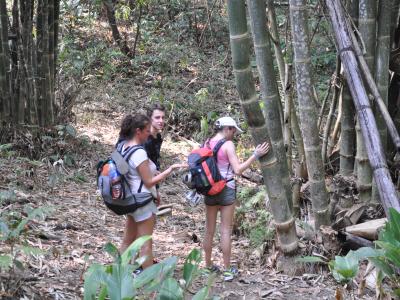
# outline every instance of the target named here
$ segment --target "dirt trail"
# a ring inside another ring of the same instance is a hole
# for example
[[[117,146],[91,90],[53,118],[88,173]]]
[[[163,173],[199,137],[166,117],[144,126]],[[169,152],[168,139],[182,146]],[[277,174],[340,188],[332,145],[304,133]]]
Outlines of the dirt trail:
[[[119,246],[123,231],[124,217],[115,216],[107,210],[96,194],[94,169],[98,159],[106,157],[111,150],[118,133],[117,128],[122,114],[113,115],[112,123],[102,121],[111,116],[101,113],[96,113],[91,120],[83,122],[78,118],[77,130],[80,135],[88,135],[98,150],[92,153],[85,153],[90,160],[84,158],[79,162],[80,170],[88,180],[84,182],[65,181],[50,193],[43,183],[35,193],[35,197],[42,197],[41,203],[55,205],[57,210],[44,222],[36,223],[36,229],[46,235],[48,239],[39,238],[31,239],[31,244],[38,245],[47,251],[46,255],[38,258],[30,263],[29,272],[36,278],[23,287],[27,295],[41,295],[36,299],[78,299],[82,298],[83,274],[90,262],[109,262],[109,257],[101,250],[108,241]],[[279,273],[265,265],[260,265],[260,259],[249,246],[249,241],[243,237],[234,239],[232,261],[239,267],[240,275],[233,283],[225,283],[218,277],[214,285],[214,293],[224,299],[333,299],[336,286],[325,274],[305,274],[295,277],[289,277]],[[174,204],[172,215],[158,218],[154,236],[155,256],[159,261],[172,255],[179,256],[178,273],[182,266],[184,257],[195,247],[200,248],[204,226],[204,209],[202,205],[192,208],[185,203],[184,195],[185,189],[180,181],[180,177],[177,173],[161,185],[162,202]],[[167,137],[162,150],[162,159],[164,165],[184,159],[191,147],[185,142],[173,142]],[[219,247],[214,247],[215,262],[221,266],[222,256]],[[201,285],[200,281],[194,283],[194,290]]]

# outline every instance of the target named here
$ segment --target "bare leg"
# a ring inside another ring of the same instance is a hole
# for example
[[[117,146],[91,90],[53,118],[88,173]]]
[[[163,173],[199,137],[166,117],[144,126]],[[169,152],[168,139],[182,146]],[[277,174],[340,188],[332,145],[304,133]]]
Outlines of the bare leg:
[[[126,250],[129,245],[134,242],[137,237],[137,224],[134,220],[132,216],[128,215],[126,219],[125,226],[124,234],[123,239],[120,250],[122,254],[125,250]]]
[[[233,205],[226,206],[222,206],[220,207],[221,213],[221,225],[220,229],[221,239],[221,249],[222,249],[224,265],[225,269],[227,269],[230,267],[231,251],[231,238],[233,223],[233,219],[235,208],[235,204],[231,204]]]
[[[216,220],[218,212],[220,206],[210,206],[206,205],[206,227],[203,245],[203,248],[205,253],[205,257],[206,267],[211,267],[212,263],[211,259],[212,251],[213,238],[214,236],[216,225]]]
[[[141,222],[137,222],[137,238],[149,235],[150,237],[153,233],[154,226],[155,224],[155,215],[152,215],[150,218],[145,220]],[[153,264],[153,263],[152,240],[150,240],[145,243],[141,249],[140,256],[147,256],[147,259],[142,265],[143,268],[147,268]]]

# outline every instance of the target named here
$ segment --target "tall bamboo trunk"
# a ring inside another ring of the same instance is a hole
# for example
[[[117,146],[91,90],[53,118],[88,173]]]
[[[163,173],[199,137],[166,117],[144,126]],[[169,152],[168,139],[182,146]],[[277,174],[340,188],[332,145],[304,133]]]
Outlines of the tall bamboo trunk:
[[[391,4],[391,12],[390,21],[391,19],[390,26],[390,42],[391,48],[396,48],[399,46],[393,41],[395,41],[394,37],[396,29],[397,28],[399,23],[400,5],[400,0],[393,0]]]
[[[9,120],[11,116],[11,104],[10,65],[10,61],[8,39],[8,20],[7,11],[6,0],[0,0],[0,43],[1,41],[0,50],[0,84],[2,91],[0,96],[1,98],[3,118],[2,120]]]
[[[359,31],[365,45],[365,59],[372,73],[374,70],[374,62],[376,42],[376,7],[377,3],[376,0],[359,0]],[[359,193],[359,197],[362,202],[367,203],[371,202],[372,180],[372,173],[365,144],[358,118],[357,120],[356,128],[357,144],[357,153],[356,157],[357,161],[357,182]]]
[[[269,140],[267,128],[263,114],[260,107],[250,64],[250,38],[247,26],[245,4],[244,0],[228,0],[228,10],[230,38],[233,68],[238,92],[244,114],[251,131],[252,136],[256,144],[258,144]],[[274,218],[278,238],[281,247],[284,253],[290,253],[296,251],[298,244],[294,220],[289,203],[288,189],[283,184],[279,174],[282,170],[274,149],[278,145],[273,145],[272,151],[267,155],[259,160],[271,206],[272,211]]]
[[[280,79],[282,88],[286,97],[285,88],[285,63],[283,58],[282,51],[280,46],[280,42],[278,29],[276,19],[276,17],[273,0],[267,0],[268,17],[268,21],[270,30],[270,36],[271,36],[274,48],[275,56],[279,72]],[[281,101],[279,101],[279,111],[282,121],[284,117],[284,113]]]
[[[44,126],[45,123],[46,105],[44,96],[42,71],[43,67],[42,68],[43,60],[43,48],[44,38],[43,27],[44,29],[43,4],[44,0],[38,0],[36,18],[36,30],[37,34],[36,43],[36,50],[34,62],[34,75],[36,79],[37,103],[38,118],[38,122],[40,126]]]
[[[55,46],[56,48],[55,41],[55,4],[56,0],[48,0],[48,33],[49,31],[48,37],[49,41],[48,46],[49,73],[49,81],[48,83],[50,91],[50,97],[49,101],[52,105],[54,111],[55,93],[55,65],[56,67],[55,58]]]
[[[339,173],[344,176],[351,176],[355,168],[355,158],[354,156],[356,147],[355,146],[356,141],[355,126],[355,110],[352,97],[350,91],[346,82],[344,82],[341,93],[342,101],[341,129],[340,146],[340,169]],[[347,2],[347,10],[352,18],[352,22],[357,26],[358,22],[358,18],[359,4],[358,0],[353,0]]]
[[[388,103],[389,75],[390,38],[390,29],[391,23],[387,21],[390,20],[392,12],[391,9],[391,0],[380,0],[379,3],[378,26],[377,45],[376,51],[375,72],[375,78],[379,93],[387,107]],[[375,115],[383,149],[386,153],[387,147],[387,130],[385,121],[380,111],[376,111]],[[372,202],[377,203],[379,202],[379,193],[375,182],[374,180],[372,188]]]
[[[325,2],[328,8],[334,31],[338,50],[340,54],[344,68],[346,78],[356,107],[360,125],[366,144],[369,160],[374,171],[374,179],[376,180],[383,206],[387,215],[390,207],[400,210],[400,203],[391,178],[386,162],[375,120],[370,104],[370,101],[366,91],[355,52],[357,48],[356,41],[352,39],[352,33],[341,4],[340,0],[326,0]]]
[[[260,75],[261,92],[264,103],[265,114],[266,116],[265,120],[272,147],[276,157],[278,166],[280,167],[279,176],[282,181],[282,185],[286,192],[286,198],[291,211],[292,205],[290,186],[290,177],[288,169],[287,158],[285,152],[283,137],[282,126],[279,110],[280,100],[278,86],[277,86],[270,41],[265,24],[266,24],[266,9],[264,0],[249,0],[248,3],[251,27],[253,32],[254,46],[258,71]]]
[[[294,50],[296,77],[297,92],[299,104],[300,120],[301,129],[304,140],[306,158],[311,190],[311,196],[315,220],[315,226],[317,229],[322,225],[330,225],[329,201],[325,183],[325,176],[324,167],[322,162],[321,149],[319,142],[319,134],[317,126],[317,117],[316,106],[313,100],[313,88],[311,74],[311,60],[310,55],[306,5],[306,0],[289,0],[290,10],[290,16],[294,46]]]

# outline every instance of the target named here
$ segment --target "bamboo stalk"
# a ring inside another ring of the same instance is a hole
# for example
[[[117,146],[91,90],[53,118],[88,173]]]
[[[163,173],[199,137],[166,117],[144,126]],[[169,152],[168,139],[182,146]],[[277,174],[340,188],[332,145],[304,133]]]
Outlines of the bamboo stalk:
[[[36,43],[36,50],[34,64],[34,75],[36,79],[35,84],[36,82],[37,100],[38,122],[40,126],[44,126],[45,123],[46,105],[44,96],[42,71],[43,55],[43,24],[44,20],[43,13],[43,0],[38,0],[36,18],[36,30],[37,34]]]
[[[331,92],[332,84],[332,80],[334,79],[331,79],[331,80],[328,87],[327,91],[322,103],[319,114],[318,119],[317,126],[318,130],[320,130],[326,106]]]
[[[0,74],[1,78],[0,81],[0,85],[2,89],[1,98],[2,107],[0,107],[2,111],[3,116],[2,120],[6,121],[10,119],[11,109],[11,97],[9,69],[10,63],[9,49],[8,40],[8,21],[6,0],[0,0],[0,36],[1,34],[0,43],[1,41],[0,50]]]
[[[353,172],[354,168],[354,164],[355,158],[354,159],[355,144],[354,107],[352,97],[348,88],[347,83],[344,83],[342,90],[342,103],[341,127],[340,150],[340,174],[346,176],[350,176]]]
[[[232,60],[233,68],[236,81],[236,85],[244,114],[250,129],[254,142],[257,144],[270,140],[266,126],[264,117],[260,107],[250,64],[250,37],[248,32],[246,16],[245,4],[244,0],[228,0],[228,6],[229,26]],[[282,179],[279,175],[282,169],[277,158],[274,149],[277,145],[273,145],[271,152],[260,159],[260,166],[264,177],[264,181],[270,201],[278,238],[282,249],[284,253],[290,253],[297,250],[298,244],[294,219],[289,205],[290,197],[289,191],[287,187],[283,185]]]
[[[337,105],[340,87],[339,89],[340,68],[341,66],[340,58],[341,57],[337,56],[336,63],[336,68],[334,76],[331,82],[334,91],[332,99],[330,108],[325,125],[323,137],[322,154],[323,165],[325,166],[327,161],[328,151],[328,140],[330,135],[332,122]]]
[[[390,45],[390,29],[391,23],[386,21],[391,18],[391,0],[380,0],[379,3],[378,26],[378,31],[376,55],[375,68],[375,79],[379,94],[386,108],[388,104],[389,76],[389,67]],[[384,152],[387,152],[387,130],[385,121],[382,113],[378,112],[375,112],[376,120]],[[373,180],[372,193],[372,203],[379,203],[379,193],[376,186],[376,182]]]
[[[390,19],[391,17],[390,28],[390,42],[391,48],[395,49],[396,48],[399,46],[394,43],[394,37],[396,29],[398,26],[399,22],[400,4],[400,0],[393,0],[391,7],[391,14]]]
[[[386,162],[385,156],[383,152],[376,124],[367,93],[364,85],[356,56],[353,50],[355,46],[351,34],[351,30],[347,21],[342,7],[340,1],[336,0],[325,1],[328,8],[338,48],[344,68],[345,75],[351,92],[360,122],[361,130],[364,137],[369,159],[378,188],[383,206],[387,215],[390,207],[400,210],[400,205]]]
[[[292,159],[292,137],[291,120],[292,102],[290,98],[292,97],[291,92],[291,87],[292,83],[291,76],[292,73],[290,65],[286,64],[285,67],[285,79],[284,84],[285,88],[284,90],[285,96],[284,119],[284,146],[285,146],[288,165],[290,172],[293,172]]]
[[[250,18],[250,22],[253,34],[254,45],[257,65],[260,80],[262,97],[265,104],[264,107],[266,117],[265,121],[273,150],[278,161],[280,168],[279,176],[281,176],[283,188],[287,189],[289,209],[292,210],[292,205],[290,189],[290,177],[288,169],[287,158],[285,154],[282,127],[279,111],[279,105],[280,99],[273,63],[273,59],[271,51],[271,43],[265,26],[266,22],[266,12],[265,1],[261,0],[249,0],[248,5]]]
[[[313,100],[313,88],[311,74],[311,65],[308,30],[306,4],[305,0],[289,0],[290,12],[290,17],[292,28],[292,32],[294,47],[297,92],[299,104],[300,120],[301,130],[304,140],[306,159],[309,178],[311,185],[311,196],[315,222],[315,228],[319,229],[320,225],[326,225],[330,224],[330,215],[328,203],[328,196],[325,184],[325,175],[321,153],[321,147],[319,143],[319,133],[317,127],[317,119],[316,106]]]
[[[338,112],[334,128],[331,135],[328,140],[327,155],[329,158],[336,144],[337,139],[339,135],[339,132],[341,128],[341,124],[342,106],[342,98],[340,97],[340,93],[338,90],[337,97],[339,98],[338,111]]]

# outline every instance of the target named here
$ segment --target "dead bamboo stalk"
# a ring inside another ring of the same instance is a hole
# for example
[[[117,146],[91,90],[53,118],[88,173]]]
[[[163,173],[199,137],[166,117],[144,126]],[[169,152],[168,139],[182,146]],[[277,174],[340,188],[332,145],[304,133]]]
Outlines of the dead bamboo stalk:
[[[377,86],[365,59],[362,53],[361,49],[353,32],[350,30],[352,42],[358,62],[359,62],[362,73],[365,79],[372,94],[382,116],[383,117],[393,142],[396,147],[397,151],[400,151],[400,136],[385,104],[385,103],[380,94]]]
[[[353,99],[357,112],[369,159],[381,198],[382,203],[387,216],[390,206],[400,211],[400,203],[386,163],[378,130],[365,87],[362,78],[356,55],[355,46],[355,41],[353,40],[351,30],[347,20],[342,6],[339,0],[327,0],[325,2],[329,12],[332,25],[336,40],[338,50],[343,64],[346,77]]]

